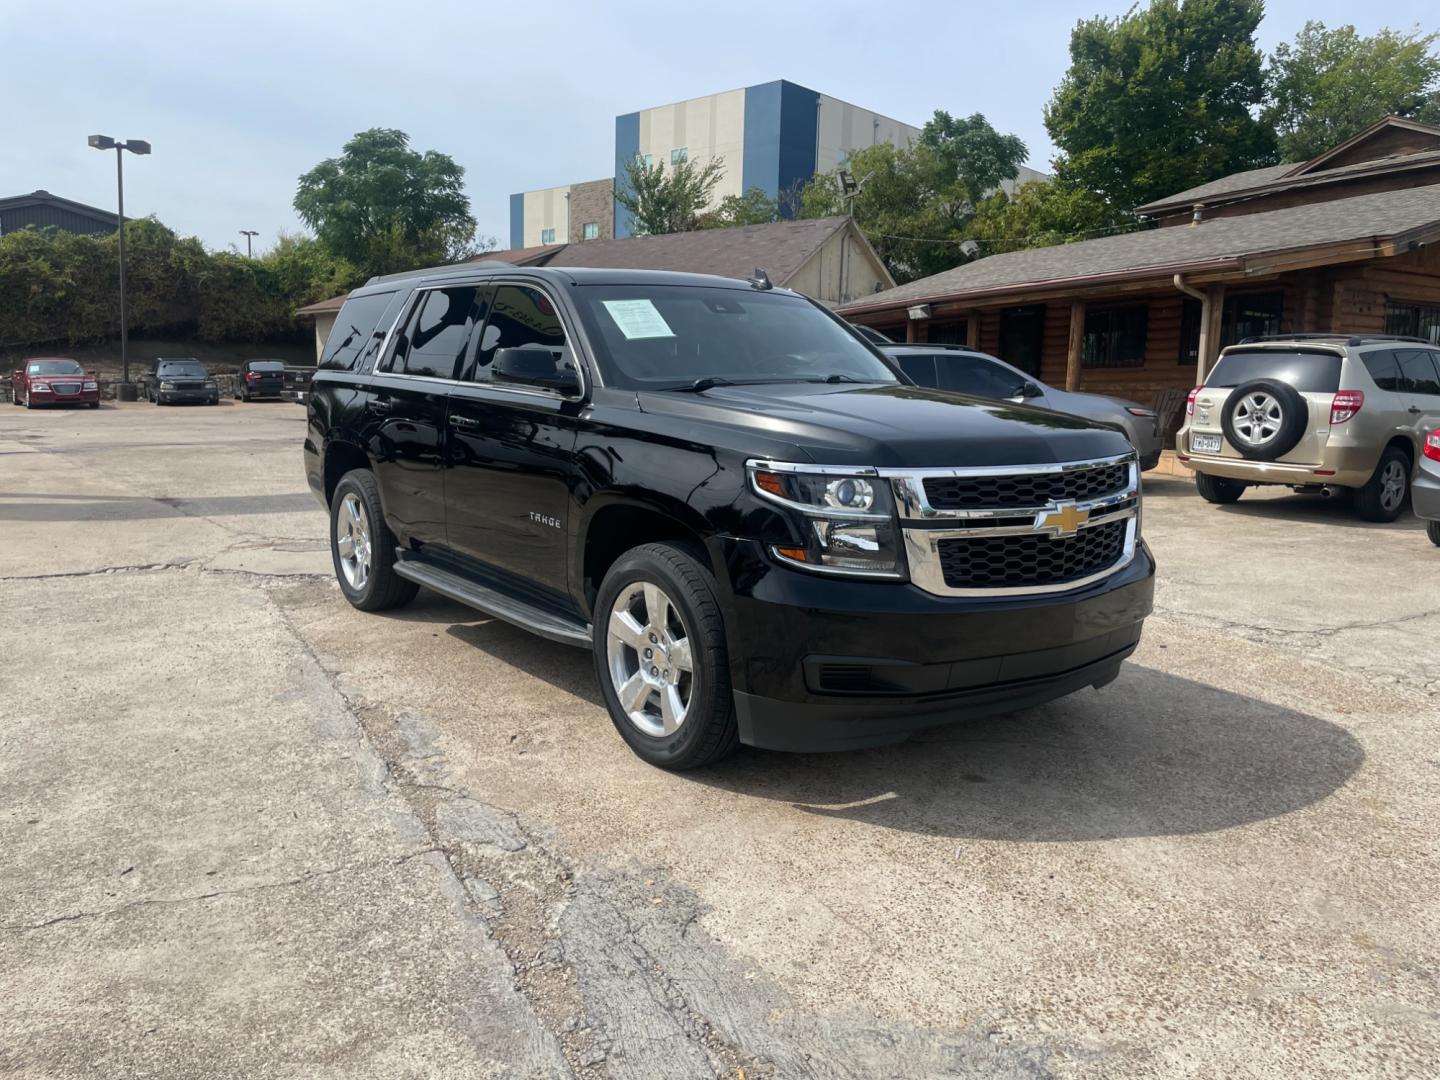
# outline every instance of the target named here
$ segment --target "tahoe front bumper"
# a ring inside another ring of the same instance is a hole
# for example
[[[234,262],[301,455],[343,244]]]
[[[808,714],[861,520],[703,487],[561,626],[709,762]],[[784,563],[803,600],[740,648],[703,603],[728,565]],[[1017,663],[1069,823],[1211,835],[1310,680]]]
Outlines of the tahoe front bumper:
[[[751,541],[722,540],[723,571],[732,586],[724,599],[733,688],[741,741],[759,748],[800,751],[840,750],[897,742],[922,728],[1039,705],[1082,688],[1110,682],[1138,643],[1143,621],[1152,608],[1155,562],[1141,541],[1132,562],[1101,581],[1074,591],[1027,597],[984,598],[935,596],[912,585],[824,577],[775,565]]]

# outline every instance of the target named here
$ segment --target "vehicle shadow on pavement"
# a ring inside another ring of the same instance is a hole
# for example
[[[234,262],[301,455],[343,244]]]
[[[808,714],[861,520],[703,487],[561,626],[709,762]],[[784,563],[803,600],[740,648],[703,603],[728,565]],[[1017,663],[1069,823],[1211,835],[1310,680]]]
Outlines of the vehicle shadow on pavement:
[[[1367,521],[1359,517],[1346,499],[1324,499],[1319,497],[1295,494],[1288,497],[1246,503],[1243,499],[1237,503],[1213,507],[1217,513],[1245,518],[1263,519],[1369,530],[1424,532],[1426,523],[1408,510],[1393,522],[1385,523]]]
[[[790,754],[745,748],[714,766],[679,775],[688,780],[742,795],[784,802],[803,812],[932,836],[1048,842],[1207,833],[1279,816],[1318,802],[1340,788],[1366,760],[1361,746],[1346,730],[1323,719],[1129,662],[1115,682],[1099,691],[1088,689],[1037,709],[933,728],[894,746],[825,754]],[[449,626],[448,634],[600,708],[604,709],[588,652],[536,639],[498,620]],[[448,603],[429,609],[437,622],[465,617],[463,608]]]
[[[992,840],[1058,842],[1208,833],[1280,816],[1320,801],[1340,788],[1366,760],[1360,744],[1344,729],[1320,718],[1129,663],[1118,680],[1100,691],[1086,690],[1039,708],[932,729],[901,745],[838,754],[790,756],[743,750],[739,756],[693,778],[740,794],[786,802],[806,812],[926,835]]]

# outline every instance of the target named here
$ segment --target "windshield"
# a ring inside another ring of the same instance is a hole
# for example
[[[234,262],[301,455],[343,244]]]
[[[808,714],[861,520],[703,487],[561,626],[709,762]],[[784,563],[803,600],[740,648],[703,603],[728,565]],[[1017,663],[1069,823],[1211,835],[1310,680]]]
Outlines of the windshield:
[[[1283,381],[1301,392],[1332,393],[1338,391],[1341,375],[1342,357],[1334,352],[1264,349],[1245,352],[1230,352],[1221,357],[1215,368],[1205,380],[1205,386],[1216,388],[1233,388],[1251,380],[1265,378]]]
[[[52,360],[35,361],[27,363],[27,374],[32,376],[39,375],[61,375],[80,374],[82,370],[81,366],[77,361],[70,359],[50,359]]]
[[[198,377],[205,377],[207,373],[204,367],[200,362],[192,360],[183,361],[162,361],[158,366],[158,374],[165,376]]]
[[[285,365],[280,361],[253,361],[248,363],[248,369],[252,371],[262,372],[272,372],[283,371]]]
[[[716,287],[635,285],[631,286],[586,286],[573,291],[607,385],[631,389],[688,388],[704,378],[717,384],[810,381],[897,383],[896,373],[836,321],[804,299],[791,295]]]

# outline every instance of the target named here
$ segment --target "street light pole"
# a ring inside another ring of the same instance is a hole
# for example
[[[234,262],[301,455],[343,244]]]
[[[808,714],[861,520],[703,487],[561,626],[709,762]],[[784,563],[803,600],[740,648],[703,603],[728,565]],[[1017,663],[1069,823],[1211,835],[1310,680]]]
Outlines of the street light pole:
[[[122,382],[128,383],[128,324],[126,304],[125,262],[125,223],[123,197],[123,152],[127,150],[138,155],[147,155],[151,153],[151,146],[147,141],[133,139],[122,142],[105,135],[93,135],[88,138],[88,146],[101,150],[115,149],[117,157],[117,179],[119,274],[120,342],[122,368]]]
[[[249,229],[243,229],[238,231],[246,237],[247,247],[247,259],[253,259],[252,245],[252,238],[258,235],[258,231]]]

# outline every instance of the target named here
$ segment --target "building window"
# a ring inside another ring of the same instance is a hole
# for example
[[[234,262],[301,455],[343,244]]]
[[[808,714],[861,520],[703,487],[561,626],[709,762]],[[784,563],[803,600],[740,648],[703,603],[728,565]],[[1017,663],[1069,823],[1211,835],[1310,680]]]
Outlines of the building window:
[[[541,230],[541,243],[545,245],[554,244],[556,241],[556,231],[553,227]]]
[[[1227,297],[1222,309],[1220,349],[1248,338],[1275,335],[1282,332],[1283,292],[1274,292]],[[1198,300],[1186,299],[1182,311],[1180,349],[1178,362],[1183,365],[1197,364],[1202,318],[1202,305]]]
[[[1149,304],[1140,304],[1122,307],[1087,311],[1085,317],[1082,351],[1082,366],[1092,368],[1118,368],[1143,366],[1147,336]]]
[[[962,345],[966,344],[967,332],[967,324],[965,320],[951,321],[931,321],[927,327],[927,343]]]
[[[593,240],[598,238],[599,234],[599,224],[594,222],[582,224],[582,240]]]
[[[1041,368],[1045,309],[1044,304],[1003,309],[1000,314],[1000,358],[1031,375],[1039,377]]]
[[[688,148],[686,147],[672,149],[670,159],[672,166],[687,162],[688,160]]]
[[[1423,338],[1433,344],[1440,344],[1440,305],[1425,305],[1414,303],[1387,301],[1385,333]]]

